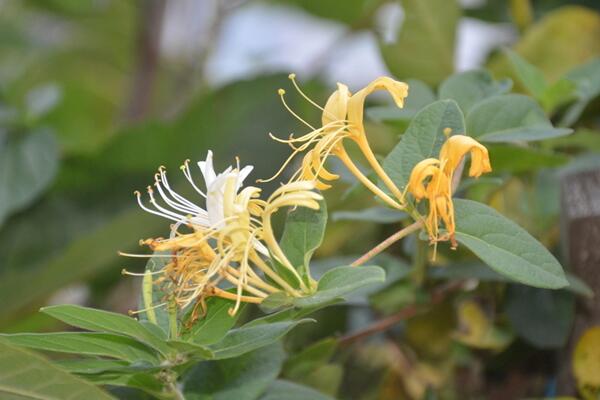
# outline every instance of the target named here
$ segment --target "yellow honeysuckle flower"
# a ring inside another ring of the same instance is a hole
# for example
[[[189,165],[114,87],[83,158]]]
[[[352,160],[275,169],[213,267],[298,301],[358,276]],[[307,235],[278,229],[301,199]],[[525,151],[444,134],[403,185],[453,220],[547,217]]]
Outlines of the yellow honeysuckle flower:
[[[271,226],[271,215],[283,207],[304,207],[318,209],[321,195],[313,191],[315,183],[307,181],[299,181],[280,186],[266,201],[259,199],[261,189],[251,186],[241,189],[242,183],[253,167],[229,167],[224,172],[216,174],[212,165],[212,153],[209,151],[206,161],[197,163],[206,183],[206,191],[201,190],[194,181],[187,161],[182,167],[185,177],[200,196],[205,198],[206,209],[197,205],[172,190],[168,182],[165,169],[161,167],[155,178],[155,186],[164,204],[160,204],[152,188],[147,188],[152,208],[142,202],[140,193],[136,192],[138,202],[143,209],[174,221],[169,238],[149,239],[141,242],[157,252],[168,252],[169,262],[159,271],[153,273],[162,275],[155,282],[166,282],[170,286],[176,303],[183,308],[193,303],[202,304],[205,297],[217,296],[235,300],[235,306],[229,311],[236,314],[241,302],[259,303],[271,293],[282,291],[297,297],[302,295],[271,268],[269,259],[274,258],[294,275],[302,292],[308,293],[310,290],[280,248]],[[227,282],[237,288],[236,293],[227,292],[218,286],[223,282]],[[275,284],[267,283],[260,274],[268,276]]]
[[[464,135],[455,135],[448,138],[440,150],[440,160],[445,160],[444,167],[446,174],[450,176],[457,167],[463,158],[467,153],[471,153],[471,163],[469,172],[469,176],[474,177],[478,177],[485,173],[491,172],[492,169],[490,164],[488,151],[486,147],[481,144],[471,137]]]
[[[377,160],[369,145],[363,123],[364,102],[367,96],[377,90],[386,90],[391,94],[398,107],[403,107],[405,97],[408,95],[408,85],[387,77],[381,77],[376,79],[353,96],[346,85],[339,83],[337,88],[328,99],[324,107],[320,106],[302,92],[295,80],[295,75],[291,73],[290,78],[300,94],[313,105],[322,110],[321,127],[316,128],[297,115],[287,104],[284,97],[285,93],[283,89],[278,90],[283,102],[289,112],[312,131],[297,138],[291,136],[286,140],[277,138],[271,135],[274,140],[290,145],[294,150],[292,154],[286,161],[280,169],[269,181],[278,176],[297,153],[305,153],[300,169],[293,175],[291,181],[298,180],[306,180],[315,181],[317,188],[323,190],[327,189],[331,186],[325,182],[337,179],[338,175],[332,173],[325,168],[325,162],[330,155],[336,155],[352,173],[371,191],[389,205],[398,209],[403,209],[403,194],[388,176]],[[395,198],[391,197],[365,176],[347,153],[343,143],[345,139],[350,139],[356,143],[370,166],[387,187]]]
[[[418,202],[425,198],[429,201],[429,213],[425,221],[425,226],[432,244],[441,241],[450,240],[452,249],[456,248],[454,210],[452,199],[452,184],[454,172],[466,154],[471,153],[471,163],[468,176],[477,177],[484,173],[491,172],[491,166],[487,149],[473,138],[463,135],[455,135],[447,139],[440,151],[439,159],[431,158],[420,161],[412,170],[407,187],[407,191],[412,194]],[[447,233],[442,237],[439,233],[439,222],[443,222]]]

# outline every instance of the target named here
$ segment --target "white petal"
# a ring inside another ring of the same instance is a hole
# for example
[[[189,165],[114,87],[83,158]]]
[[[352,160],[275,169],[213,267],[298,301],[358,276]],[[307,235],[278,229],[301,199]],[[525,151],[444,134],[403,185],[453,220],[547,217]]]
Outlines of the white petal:
[[[242,186],[244,181],[249,175],[252,171],[253,170],[253,166],[249,165],[243,168],[239,171],[238,176],[236,188],[238,191]]]
[[[206,160],[202,162],[202,161],[197,163],[203,175],[206,184],[207,190],[209,187],[216,178],[216,175],[213,164],[213,154],[210,149],[207,154]]]

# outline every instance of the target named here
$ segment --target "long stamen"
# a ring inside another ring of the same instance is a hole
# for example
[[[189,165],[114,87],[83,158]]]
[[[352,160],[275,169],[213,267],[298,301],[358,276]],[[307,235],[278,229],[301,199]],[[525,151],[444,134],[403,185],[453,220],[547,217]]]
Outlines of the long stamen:
[[[199,189],[192,178],[191,173],[189,166],[190,159],[184,161],[184,163],[180,168],[182,171],[187,180],[189,181],[192,186],[202,197],[206,198],[206,194],[201,190]]]
[[[172,197],[181,203],[185,204],[190,207],[193,208],[197,208],[202,209],[192,202],[188,200],[184,197],[180,195],[171,188],[168,182],[165,168],[161,166],[159,169],[159,173],[161,174],[161,181],[163,185],[171,195]]]
[[[280,89],[279,88],[278,93],[285,108],[299,121],[310,128],[312,130],[316,130],[311,124],[307,122],[303,119],[290,108],[286,101],[284,96],[286,92],[285,91],[284,89]]]
[[[185,220],[183,219],[179,216],[181,218],[176,218],[158,211],[152,209],[144,205],[142,201],[141,200],[141,194],[138,190],[133,193],[136,195],[137,201],[140,207],[145,211],[152,214],[165,218],[169,219],[176,222],[181,222]]]
[[[197,214],[202,215],[204,210],[203,210],[198,207],[193,208],[185,204],[179,203],[168,197],[166,193],[163,189],[159,178],[160,174],[155,174],[155,186],[164,202],[171,207],[181,212],[188,214]],[[206,212],[203,213],[206,214]]]
[[[166,214],[164,215],[169,215],[173,218],[178,218],[177,221],[186,221],[190,219],[186,216],[178,214],[163,207],[157,202],[154,196],[154,192],[152,188],[149,186],[147,188],[147,192],[150,198],[150,203],[160,212]]]
[[[155,271],[147,271],[143,273],[136,273],[128,271],[124,268],[121,270],[121,274],[124,275],[130,276],[143,277],[147,275],[153,275],[162,274],[165,270],[165,268]]]
[[[164,302],[153,306],[138,310],[129,310],[128,313],[131,316],[144,312],[146,312],[150,310],[153,310],[157,308],[162,307],[167,305],[167,302]]]

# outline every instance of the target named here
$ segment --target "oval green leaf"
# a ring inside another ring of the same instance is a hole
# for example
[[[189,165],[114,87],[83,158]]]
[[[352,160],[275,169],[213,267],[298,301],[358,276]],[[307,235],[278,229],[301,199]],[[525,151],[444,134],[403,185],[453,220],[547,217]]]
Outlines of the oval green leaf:
[[[455,199],[456,239],[470,250],[495,271],[518,282],[535,287],[556,289],[564,287],[569,285],[561,266],[554,256],[540,243],[522,228],[493,209],[481,203],[463,199]]]

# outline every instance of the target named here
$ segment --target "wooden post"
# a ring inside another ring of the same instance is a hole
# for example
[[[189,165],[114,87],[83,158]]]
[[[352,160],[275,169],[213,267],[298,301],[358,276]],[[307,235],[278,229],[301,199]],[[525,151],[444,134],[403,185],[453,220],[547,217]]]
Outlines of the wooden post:
[[[566,174],[561,178],[561,232],[566,266],[570,271],[588,284],[595,293],[595,297],[590,299],[579,299],[572,333],[566,347],[562,352],[559,362],[560,367],[558,383],[559,393],[563,395],[574,395],[576,391],[575,383],[572,373],[572,357],[574,348],[584,331],[593,326],[600,325],[600,169]]]

